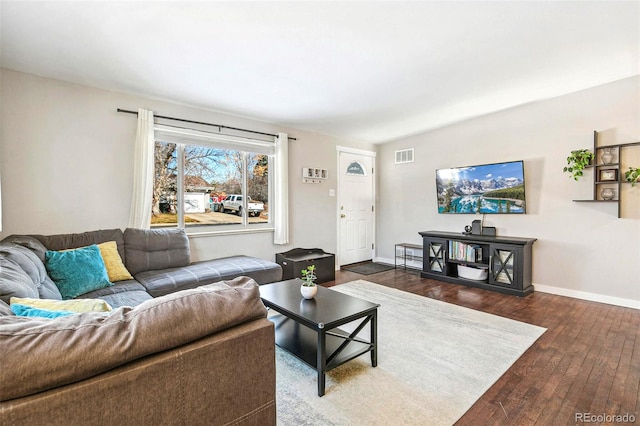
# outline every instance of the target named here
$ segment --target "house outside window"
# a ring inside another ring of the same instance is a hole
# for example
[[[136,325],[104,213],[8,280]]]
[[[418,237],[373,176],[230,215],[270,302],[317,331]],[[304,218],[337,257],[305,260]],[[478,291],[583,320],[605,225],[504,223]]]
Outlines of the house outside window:
[[[154,153],[154,179],[152,199],[151,228],[170,227],[186,228],[187,233],[269,229],[273,228],[270,217],[270,200],[272,192],[272,178],[269,172],[273,157],[267,144],[243,143],[243,139],[234,137],[222,138],[218,135],[211,139],[201,132],[186,135],[182,132],[178,134],[170,130],[157,132]]]

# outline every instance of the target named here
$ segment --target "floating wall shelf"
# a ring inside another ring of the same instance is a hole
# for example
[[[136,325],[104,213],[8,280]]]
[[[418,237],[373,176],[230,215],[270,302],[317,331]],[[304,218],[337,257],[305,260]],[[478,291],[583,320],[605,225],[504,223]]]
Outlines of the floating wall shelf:
[[[594,130],[594,142],[593,151],[595,155],[595,164],[586,167],[594,169],[593,178],[593,199],[572,200],[577,202],[615,203],[617,207],[618,217],[621,218],[621,188],[622,184],[632,184],[624,179],[624,172],[621,168],[623,155],[623,151],[631,147],[635,147],[640,148],[640,142],[636,142],[599,146],[598,141],[598,132]],[[604,199],[601,191],[605,188],[609,188],[615,191],[613,199]],[[605,164],[603,157],[606,154],[611,156]]]
[[[328,171],[327,169],[308,167],[304,167],[302,170],[302,177],[303,183],[311,183],[316,184],[320,183],[324,180],[328,179]]]

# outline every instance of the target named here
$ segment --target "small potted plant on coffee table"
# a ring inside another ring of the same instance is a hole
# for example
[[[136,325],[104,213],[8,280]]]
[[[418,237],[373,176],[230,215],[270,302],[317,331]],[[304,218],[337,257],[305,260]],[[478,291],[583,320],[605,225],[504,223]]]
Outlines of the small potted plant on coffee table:
[[[301,292],[302,296],[306,299],[313,299],[317,293],[317,287],[315,283],[317,277],[314,272],[315,272],[315,265],[310,265],[301,271],[302,275],[303,284],[301,286]]]

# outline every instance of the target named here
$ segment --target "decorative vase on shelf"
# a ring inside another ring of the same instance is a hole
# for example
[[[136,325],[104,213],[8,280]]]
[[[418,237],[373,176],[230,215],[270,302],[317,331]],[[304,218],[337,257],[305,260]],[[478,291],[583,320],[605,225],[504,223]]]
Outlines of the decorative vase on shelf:
[[[611,148],[604,148],[603,151],[603,153],[601,157],[603,164],[611,164],[613,161],[614,156],[611,150]]]
[[[300,288],[301,293],[304,299],[313,299],[316,295],[318,290],[316,285],[314,281],[317,277],[314,272],[315,270],[315,265],[311,265],[301,271],[302,275],[303,283]]]
[[[615,195],[615,191],[611,188],[603,188],[601,192],[601,196],[603,199],[604,200],[610,200],[614,199]]]

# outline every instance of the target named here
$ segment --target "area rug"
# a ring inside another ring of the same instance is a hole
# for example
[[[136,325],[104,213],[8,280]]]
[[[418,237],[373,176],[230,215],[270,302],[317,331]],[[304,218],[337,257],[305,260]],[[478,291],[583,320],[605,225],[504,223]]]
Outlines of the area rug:
[[[370,261],[351,265],[343,266],[342,265],[341,269],[351,272],[357,273],[363,275],[369,275],[390,270],[395,269],[395,267],[391,265],[376,263]]]
[[[458,306],[360,280],[332,287],[332,289],[379,304],[378,315],[378,367],[371,368],[370,355],[366,354],[327,373],[326,392],[322,398],[317,396],[316,371],[280,348],[276,352],[278,425],[453,425],[475,402],[547,329]],[[368,336],[369,330],[364,328],[361,335]]]

